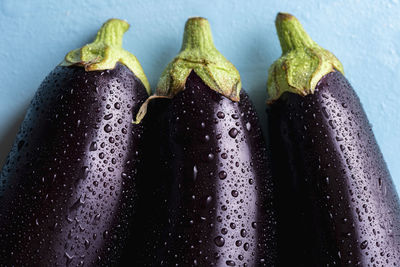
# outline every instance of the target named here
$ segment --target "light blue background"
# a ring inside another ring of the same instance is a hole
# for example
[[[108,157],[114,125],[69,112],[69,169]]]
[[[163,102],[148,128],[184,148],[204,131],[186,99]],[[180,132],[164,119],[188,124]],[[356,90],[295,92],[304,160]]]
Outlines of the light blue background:
[[[373,127],[377,139],[398,189],[400,188],[400,167],[399,162],[400,138],[400,4],[398,0],[365,0],[361,1],[337,0],[324,1],[320,0],[301,1],[287,0],[264,1],[260,0],[222,1],[217,0],[209,1],[194,0],[186,1],[138,1],[60,0],[56,1],[0,0],[0,160],[5,159],[30,100],[43,79],[63,58],[67,52],[92,40],[102,23],[112,17],[125,19],[132,25],[124,39],[124,47],[138,57],[153,88],[166,64],[174,57],[180,48],[184,24],[187,18],[193,16],[204,16],[210,20],[216,46],[239,70],[245,87],[255,103],[265,128],[265,108],[267,69],[280,55],[280,49],[274,26],[275,14],[280,11],[289,12],[298,17],[314,40],[334,53],[343,63],[346,75],[359,95]]]

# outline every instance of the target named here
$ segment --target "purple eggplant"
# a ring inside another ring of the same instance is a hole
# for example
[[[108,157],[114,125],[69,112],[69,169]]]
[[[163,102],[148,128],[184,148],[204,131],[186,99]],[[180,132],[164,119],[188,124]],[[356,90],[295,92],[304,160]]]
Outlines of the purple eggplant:
[[[140,64],[133,55],[122,49],[122,36],[130,25],[124,21],[112,18],[102,26],[94,42],[67,54],[64,61],[51,72],[41,84],[31,103],[11,151],[1,172],[0,183],[0,266],[107,266],[116,265],[131,230],[133,214],[136,206],[136,180],[141,162],[143,125],[132,124],[133,116],[148,96],[149,85]]]
[[[307,34],[293,15],[279,13],[276,20],[276,26],[282,49],[282,57],[271,66],[268,79],[269,105],[269,133],[271,146],[278,221],[278,265],[283,266],[398,266],[400,262],[400,210],[399,199],[390,175],[359,99],[344,75],[342,65],[333,54],[318,46]]]
[[[152,129],[155,148],[151,151],[146,147],[151,159],[148,169],[152,169],[153,173],[147,201],[147,213],[143,212],[143,218],[147,218],[140,229],[143,233],[145,248],[142,252],[140,266],[272,266],[275,258],[275,219],[272,204],[272,182],[266,148],[256,112],[248,96],[241,87],[239,74],[233,65],[220,54],[214,46],[208,21],[203,18],[190,18],[186,24],[181,52],[167,67],[160,79],[156,95],[151,97],[145,118],[145,125]],[[158,207],[166,207],[164,211]],[[139,112],[139,118],[143,115]]]

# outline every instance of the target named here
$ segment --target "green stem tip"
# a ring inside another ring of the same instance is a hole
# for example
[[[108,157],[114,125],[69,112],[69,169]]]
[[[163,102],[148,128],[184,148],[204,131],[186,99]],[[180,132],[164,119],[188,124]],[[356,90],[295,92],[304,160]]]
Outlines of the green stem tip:
[[[188,50],[198,50],[207,51],[216,49],[214,45],[213,39],[209,22],[205,18],[199,17],[193,17],[188,20],[185,25],[183,40],[182,44],[181,51]]]
[[[102,43],[106,45],[115,47],[120,48],[122,48],[122,41],[124,33],[128,30],[130,26],[126,21],[118,19],[111,19],[104,23],[98,32],[95,39],[93,43]]]
[[[297,18],[290,14],[286,13],[278,13],[275,21],[277,32],[282,50],[282,54],[285,54],[291,50],[303,48],[308,46],[309,47],[315,44],[311,37],[307,34]]]
[[[111,69],[115,68],[117,62],[120,62],[130,69],[143,84],[150,95],[150,86],[146,76],[139,62],[135,56],[122,48],[122,42],[124,33],[128,30],[130,26],[126,21],[118,19],[111,19],[104,23],[98,32],[94,41],[80,48],[73,50],[66,55],[64,61],[59,65],[64,66],[79,66],[84,67],[86,71],[95,71]]]
[[[303,96],[314,93],[318,81],[325,75],[334,71],[339,71],[343,73],[343,67],[339,60],[331,53],[321,47],[310,38],[297,18],[290,14],[286,13],[278,13],[275,23],[282,51],[282,56],[272,64],[269,70],[267,88],[268,86],[269,103],[273,102],[279,98],[284,92],[289,92],[296,93]]]
[[[213,90],[229,98],[234,101],[239,101],[239,96],[241,88],[241,82],[239,73],[232,63],[229,62],[215,47],[213,41],[210,25],[207,19],[199,17],[189,18],[186,23],[184,32],[183,41],[180,53],[169,63],[160,78],[157,88],[156,95],[173,97],[177,93],[183,90],[188,76],[193,70],[203,81],[203,82]]]

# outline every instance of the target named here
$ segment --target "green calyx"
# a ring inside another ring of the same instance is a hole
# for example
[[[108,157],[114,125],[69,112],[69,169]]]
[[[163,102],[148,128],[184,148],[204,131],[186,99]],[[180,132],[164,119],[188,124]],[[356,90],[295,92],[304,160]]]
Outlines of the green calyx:
[[[213,40],[209,23],[205,18],[195,17],[188,20],[185,26],[183,41],[180,53],[168,64],[161,76],[157,86],[156,95],[172,97],[183,90],[187,79],[192,70],[203,80],[203,82],[213,90],[229,98],[234,101],[239,101],[239,96],[241,88],[241,82],[239,73],[232,63],[227,60],[214,46]]]
[[[267,84],[269,97],[268,102],[271,103],[278,99],[284,92],[289,92],[296,93],[303,96],[314,93],[317,84],[324,75],[337,70],[343,73],[343,67],[339,60],[330,52],[322,48],[310,38],[298,20],[293,15],[284,13],[278,13],[275,23],[282,50],[282,56],[271,65],[268,72],[268,80]]]
[[[117,19],[111,19],[104,23],[98,32],[94,41],[80,48],[71,51],[66,55],[64,61],[59,65],[64,66],[72,66],[72,65],[84,67],[86,71],[95,71],[111,69],[115,68],[117,62],[120,62],[130,69],[143,84],[150,95],[150,85],[139,62],[135,56],[122,48],[122,41],[124,33],[129,29],[130,25],[125,21]]]

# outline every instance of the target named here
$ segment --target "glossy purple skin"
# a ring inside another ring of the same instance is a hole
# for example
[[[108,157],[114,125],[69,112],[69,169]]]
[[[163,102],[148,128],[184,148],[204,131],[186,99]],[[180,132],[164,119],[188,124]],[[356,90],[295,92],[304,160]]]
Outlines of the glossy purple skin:
[[[383,158],[375,139],[369,122],[357,96],[345,77],[339,72],[333,72],[324,76],[317,85],[315,93],[304,97],[291,93],[285,94],[268,109],[269,121],[269,131],[272,150],[274,179],[277,187],[276,193],[278,206],[278,231],[279,265],[284,266],[400,266],[400,208],[398,196]]]
[[[56,67],[42,83],[32,101],[12,149],[2,170],[0,180],[0,266],[106,266],[115,265],[132,226],[132,215],[135,207],[136,195],[135,181],[140,161],[142,126],[132,124],[133,116],[147,96],[144,86],[126,66],[119,64],[113,70],[86,72],[82,67]]]
[[[160,200],[169,210],[166,220],[161,222],[168,231],[154,234],[159,237],[158,246],[148,239],[149,249],[143,257],[152,260],[140,266],[270,266],[274,263],[275,249],[275,219],[272,207],[272,180],[268,165],[267,151],[256,113],[246,93],[242,90],[240,103],[234,102],[210,89],[193,71],[188,78],[184,90],[176,95],[171,101],[161,101],[151,108],[161,110],[161,119],[155,119],[151,113],[147,119],[156,124],[160,134],[157,141],[162,144],[158,152],[153,153],[153,160],[160,153],[158,176],[154,176],[153,182],[159,181],[168,191],[165,201]],[[160,209],[154,208],[152,212],[160,216]]]

